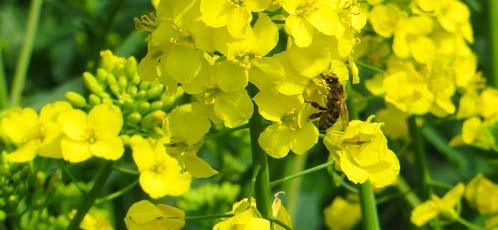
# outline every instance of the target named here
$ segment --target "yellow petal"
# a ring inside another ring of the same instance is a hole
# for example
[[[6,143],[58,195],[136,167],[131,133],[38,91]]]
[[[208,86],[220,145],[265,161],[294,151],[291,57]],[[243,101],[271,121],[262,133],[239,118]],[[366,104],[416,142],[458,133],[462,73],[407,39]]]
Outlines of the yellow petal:
[[[326,3],[321,3],[323,4],[317,3],[317,10],[313,11],[307,18],[310,23],[319,31],[327,35],[341,36],[342,25],[337,14],[335,10],[329,7],[328,7]]]
[[[292,15],[291,15],[286,18],[285,23],[285,30],[293,37],[295,42],[297,46],[301,47],[305,47],[309,46],[312,42],[313,38],[314,29],[310,23],[303,18],[298,16]]]
[[[290,133],[288,128],[282,125],[276,124],[272,124],[265,129],[258,138],[258,142],[263,150],[269,155],[274,158],[281,158],[285,157],[288,153],[290,149]]]
[[[24,162],[28,162],[34,159],[35,158],[40,144],[39,140],[34,139],[20,146],[14,151],[10,153],[9,152],[6,156],[7,161],[20,163]]]
[[[243,38],[250,35],[252,31],[251,28],[250,23],[252,19],[252,15],[250,11],[244,7],[232,7],[228,12],[228,14],[227,29],[230,34],[231,35],[236,38]]]
[[[161,71],[166,71],[169,76],[170,76],[178,82],[183,83],[187,83],[191,81],[198,75],[200,71],[202,66],[201,57],[199,53],[195,50],[189,47],[181,45],[176,45],[169,50],[171,51],[167,54],[165,62],[161,62]]]
[[[218,173],[218,172],[211,167],[208,163],[199,157],[194,154],[185,154],[184,158],[185,166],[187,170],[193,177],[198,178],[207,178],[212,176]]]
[[[411,215],[410,219],[412,223],[419,227],[423,226],[424,225],[428,222],[433,219],[438,215],[440,211],[438,205],[435,201],[431,200],[429,200],[415,207],[412,212]]]
[[[317,128],[312,122],[308,122],[304,124],[304,126],[299,129],[296,130],[291,133],[291,138],[290,147],[295,154],[301,155],[305,153],[315,145],[318,141],[319,133]]]
[[[61,140],[61,150],[63,159],[72,163],[76,163],[84,161],[90,158],[92,155],[90,152],[89,145],[87,142],[81,141],[77,141],[66,138],[65,138]]]
[[[109,104],[99,104],[90,111],[88,115],[88,124],[93,128],[96,139],[101,139],[118,136],[120,132],[123,125],[123,118],[119,107]]]
[[[116,136],[117,137],[111,137],[104,139],[99,140],[92,144],[90,144],[90,151],[94,156],[102,158],[108,160],[118,160],[123,155],[124,151],[124,147],[121,138]]]
[[[226,61],[221,63],[216,69],[215,77],[220,89],[225,92],[238,91],[246,87],[248,80],[248,74],[246,70],[237,64]]]
[[[215,98],[214,107],[214,111],[215,115],[223,121],[225,126],[229,128],[233,128],[241,125],[247,122],[251,116],[253,112],[253,103],[252,101],[245,91],[241,93],[221,93]]]
[[[88,121],[87,114],[81,110],[71,109],[73,110],[68,110],[61,113],[58,118],[58,122],[64,134],[68,137],[74,140],[82,141],[87,139],[89,134],[88,131]]]
[[[1,117],[0,122],[0,129],[3,135],[8,138],[8,141],[13,143],[17,145],[21,144],[31,139],[37,134],[38,130],[38,115],[34,109],[28,108],[15,108],[10,110],[9,110]]]

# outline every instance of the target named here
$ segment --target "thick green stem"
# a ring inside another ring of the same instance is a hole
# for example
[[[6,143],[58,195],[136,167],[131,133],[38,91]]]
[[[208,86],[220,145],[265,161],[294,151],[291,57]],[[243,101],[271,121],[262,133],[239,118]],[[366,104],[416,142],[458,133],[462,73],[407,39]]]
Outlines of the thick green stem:
[[[363,224],[363,229],[368,230],[376,230],[380,229],[380,226],[377,211],[376,203],[374,193],[371,186],[370,182],[366,180],[366,182],[358,186],[359,190]],[[352,90],[350,82],[346,85],[347,98],[347,102],[349,117],[351,119],[359,119],[359,115],[352,97]]]
[[[419,196],[423,201],[429,198],[431,193],[431,188],[429,184],[431,180],[429,172],[426,161],[423,138],[421,132],[421,130],[416,123],[416,119],[415,116],[411,116],[408,120],[408,126],[414,149],[414,162],[418,181],[418,185],[420,189]]]
[[[271,209],[272,202],[271,189],[269,179],[269,172],[267,155],[263,149],[259,146],[258,139],[260,135],[264,129],[263,119],[259,113],[258,109],[256,104],[254,104],[254,111],[249,123],[251,146],[252,153],[253,167],[259,165],[260,169],[257,178],[256,176],[255,191],[255,195],[257,207],[261,214],[265,218],[270,218],[272,215],[272,207]],[[257,88],[253,85],[249,85],[251,97],[254,97],[257,92]]]
[[[285,177],[271,182],[269,186],[274,187],[290,180],[315,172],[328,167],[329,166],[333,165],[334,162],[326,162],[328,163],[321,164],[317,166],[307,169],[302,171]]]
[[[105,162],[98,175],[91,190],[85,196],[83,201],[78,209],[76,214],[68,227],[68,230],[73,230],[78,229],[81,222],[86,214],[89,210],[96,199],[98,195],[104,186],[103,186],[110,174],[111,174],[112,170],[113,161]]]
[[[286,208],[291,217],[292,218],[296,217],[297,213],[296,211],[297,209],[298,200],[301,188],[302,178],[299,177],[287,183],[283,186],[283,190],[286,191]],[[286,166],[285,175],[293,174],[298,173],[304,170],[306,164],[307,156],[295,156],[286,160]],[[273,189],[274,186],[272,182],[269,183]]]
[[[378,218],[376,203],[374,193],[371,185],[369,181],[367,181],[364,183],[359,185],[359,190],[361,209],[363,224],[363,229],[368,230],[380,230],[380,226]]]
[[[20,55],[17,61],[16,69],[14,74],[14,78],[12,84],[10,103],[11,106],[18,106],[21,101],[22,91],[23,91],[26,78],[26,75],[29,64],[38,25],[41,8],[42,4],[42,0],[32,0],[30,6],[27,24],[27,28],[25,33],[23,45],[20,51]]]
[[[2,43],[0,43],[0,110],[4,109],[7,105],[7,85],[4,68],[2,52]]]
[[[496,88],[498,88],[498,0],[489,0],[489,21],[491,37],[492,55],[492,63],[491,65],[493,69],[492,72],[493,79],[490,81],[492,85]]]

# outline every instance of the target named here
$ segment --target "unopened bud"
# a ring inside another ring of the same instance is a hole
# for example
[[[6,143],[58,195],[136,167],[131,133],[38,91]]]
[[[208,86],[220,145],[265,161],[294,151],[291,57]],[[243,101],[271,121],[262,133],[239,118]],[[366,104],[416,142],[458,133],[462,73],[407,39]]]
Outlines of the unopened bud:
[[[128,87],[127,92],[130,96],[133,96],[137,93],[138,89],[136,86],[132,85]]]
[[[96,105],[101,104],[102,101],[100,97],[94,94],[91,94],[89,97],[89,103],[92,105]]]
[[[95,93],[99,93],[104,91],[103,87],[101,86],[95,77],[91,74],[87,72],[86,72],[84,73],[83,74],[83,78],[85,85],[91,92]]]
[[[162,85],[157,85],[153,87],[148,89],[146,92],[146,95],[147,99],[151,100],[154,99],[159,98],[163,92],[164,88],[164,86]]]
[[[144,101],[145,102],[141,102],[138,106],[138,110],[141,114],[145,114],[149,111],[150,107],[150,104],[148,102]]]
[[[163,108],[163,104],[162,101],[155,101],[151,104],[150,109],[154,111],[155,110],[161,110]]]
[[[125,77],[127,76],[121,75],[118,78],[118,83],[121,88],[124,89],[126,88],[128,83],[128,79]]]
[[[65,94],[65,96],[66,100],[70,102],[74,107],[81,108],[86,106],[87,104],[86,100],[82,95],[78,93],[73,91],[70,91]]]
[[[130,57],[126,59],[125,69],[126,75],[131,78],[135,75],[136,75],[137,71],[137,62],[135,58],[134,57]]]
[[[151,129],[155,127],[161,126],[166,115],[166,113],[162,111],[158,110],[155,111],[150,113],[143,118],[141,124],[144,129]]]
[[[96,76],[98,80],[102,82],[106,82],[107,75],[110,74],[104,69],[101,68],[97,69],[97,74]]]
[[[137,124],[141,121],[142,117],[140,113],[136,112],[132,112],[134,113],[129,114],[126,119],[126,121],[130,123],[131,124]]]

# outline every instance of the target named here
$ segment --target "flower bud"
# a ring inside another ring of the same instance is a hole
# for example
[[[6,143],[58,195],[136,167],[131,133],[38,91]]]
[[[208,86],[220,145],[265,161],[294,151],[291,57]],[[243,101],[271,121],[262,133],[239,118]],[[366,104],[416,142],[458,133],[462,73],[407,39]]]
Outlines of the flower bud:
[[[128,83],[128,79],[125,77],[127,76],[121,75],[118,78],[118,83],[121,88],[125,89],[127,87]]]
[[[83,79],[86,87],[92,92],[97,94],[104,91],[103,87],[101,86],[95,77],[91,74],[87,72],[83,73]]]
[[[125,69],[126,75],[132,79],[136,74],[137,72],[137,62],[135,58],[134,57],[130,57],[126,59]]]
[[[65,96],[66,100],[70,102],[74,107],[81,108],[86,106],[87,104],[86,100],[82,95],[78,93],[73,91],[70,91],[65,94]]]
[[[126,122],[132,124],[137,124],[141,121],[142,117],[140,113],[136,112],[132,112],[134,113],[129,114],[126,119]]]
[[[98,69],[97,70],[97,76],[96,76],[98,80],[102,82],[106,82],[107,76],[108,75],[110,74],[104,69],[100,68]]]
[[[154,111],[155,110],[161,110],[163,108],[163,104],[162,101],[155,101],[151,104],[150,109]]]
[[[138,85],[141,81],[141,79],[139,75],[138,74],[134,74],[131,78],[131,81],[130,82],[134,85]]]
[[[132,85],[128,87],[127,92],[130,96],[134,96],[138,91],[138,88],[136,86]]]
[[[151,129],[155,127],[161,126],[166,115],[166,113],[162,111],[158,110],[155,111],[148,114],[142,119],[141,126],[145,129]]]
[[[164,88],[162,85],[158,85],[151,88],[150,88],[146,91],[146,95],[147,99],[151,100],[154,99],[159,98],[163,92]]]
[[[146,93],[146,91],[144,90],[139,90],[136,95],[135,98],[140,99],[145,99]]]
[[[150,82],[142,81],[139,85],[139,89],[144,90],[148,89],[149,88],[151,83]]]
[[[145,102],[141,102],[138,106],[138,110],[141,114],[145,114],[149,111],[150,107],[150,104],[148,102],[144,101]]]
[[[90,94],[89,99],[89,103],[92,105],[97,105],[101,103],[101,101],[102,103],[101,98],[94,94]]]

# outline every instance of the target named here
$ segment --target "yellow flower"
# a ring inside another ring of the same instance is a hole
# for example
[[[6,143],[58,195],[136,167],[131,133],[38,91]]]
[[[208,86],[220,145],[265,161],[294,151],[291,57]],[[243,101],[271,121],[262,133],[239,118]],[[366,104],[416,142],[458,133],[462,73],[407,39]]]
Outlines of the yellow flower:
[[[460,35],[464,37],[468,42],[473,42],[473,34],[472,27],[470,23],[470,11],[466,5],[462,2],[458,0],[442,0],[441,9],[436,13],[438,21],[445,30],[451,33],[455,33]]]
[[[472,145],[485,149],[490,149],[495,146],[495,139],[492,134],[486,127],[486,125],[482,122],[480,118],[476,117],[472,117],[467,119],[463,122],[461,136],[462,140],[465,144]]]
[[[245,36],[250,35],[251,31],[250,23],[252,19],[252,12],[258,12],[266,10],[269,6],[272,0],[200,0],[200,9],[202,16],[201,18],[203,22],[212,27],[221,27],[226,26],[227,30],[233,37],[242,38]]]
[[[120,158],[124,151],[123,143],[119,135],[123,124],[123,120],[121,112],[119,108],[113,105],[107,104],[101,104],[96,106],[90,111],[88,115],[83,111],[75,109],[65,111],[60,114],[58,118],[59,123],[65,136],[61,142],[62,157],[66,160],[75,163],[84,161],[93,156],[110,160],[116,160]]]
[[[159,204],[155,205],[149,201],[143,200],[133,204],[129,209],[124,220],[127,228],[130,230],[156,230],[163,229],[174,230],[178,230],[182,229],[185,225],[185,214],[183,210],[167,205],[163,204]]]
[[[279,220],[284,224],[292,228],[293,228],[293,223],[291,218],[288,212],[285,207],[284,207],[280,198],[278,198],[278,193],[277,193],[274,200],[272,204],[272,211],[273,217],[274,217]],[[274,225],[275,229],[276,230],[283,230],[285,229],[281,226],[277,224]]]
[[[387,108],[382,109],[376,113],[376,119],[380,122],[384,123],[382,129],[387,136],[394,139],[406,139],[408,136],[408,129],[406,120],[409,116],[393,106],[387,106]]]
[[[436,47],[433,40],[428,37],[433,30],[434,24],[433,20],[427,16],[414,16],[401,21],[395,33],[393,41],[393,50],[397,57],[404,58],[413,57],[417,62],[425,64],[431,63],[436,56]]]
[[[58,115],[62,112],[71,109],[71,105],[63,101],[46,104],[43,108],[42,107],[39,117],[33,109],[27,108],[23,109],[17,108],[8,111],[0,120],[0,132],[6,141],[16,145],[17,149],[6,156],[9,161],[16,162],[26,162],[31,160],[38,154],[44,157],[57,158],[61,158],[60,142],[63,136],[60,128],[57,122]]]
[[[406,17],[406,13],[399,9],[397,5],[391,3],[383,5],[375,5],[369,14],[369,19],[375,32],[381,36],[387,38],[391,37],[398,27],[398,23]]]
[[[234,204],[231,212],[234,216],[226,219],[216,224],[213,228],[213,230],[225,230],[242,229],[240,230],[249,229],[270,229],[270,221],[263,219],[261,215],[257,209],[253,198],[250,204],[247,199],[245,199]]]
[[[413,209],[411,215],[411,222],[417,226],[420,227],[426,224],[426,223],[440,215],[450,220],[454,220],[460,217],[457,211],[460,204],[460,201],[464,193],[465,187],[463,183],[459,183],[453,188],[449,191],[441,198],[435,195],[433,195],[431,199],[420,204]]]
[[[196,155],[202,143],[204,135],[208,133],[210,126],[208,115],[203,106],[198,103],[193,103],[180,106],[176,108],[166,116],[163,127],[166,137],[170,139],[166,145],[166,151],[169,155],[177,160],[183,171],[188,171],[193,177],[200,178],[204,178],[209,177],[217,173],[209,164]]]
[[[361,219],[361,212],[360,205],[356,202],[352,202],[345,199],[339,196],[333,200],[331,204],[324,209],[323,212],[325,223],[330,230],[345,230],[352,229],[357,222]]]
[[[317,30],[326,35],[332,36],[341,37],[345,29],[341,23],[338,15],[332,2],[324,0],[318,0],[314,1],[308,0],[285,0],[281,2],[283,9],[289,14],[285,21],[285,29],[289,35],[293,37],[296,45],[300,47],[306,47],[310,45]]]
[[[385,100],[395,106],[402,111],[411,114],[424,114],[428,112],[431,107],[434,100],[434,96],[428,87],[422,76],[414,68],[413,64],[409,63],[410,64],[405,64],[405,68],[397,70],[387,74],[383,82],[384,88],[386,91]]]
[[[493,121],[497,121],[498,119],[498,106],[496,106],[498,103],[498,90],[497,90],[493,88],[486,88],[481,92],[480,96],[480,100],[479,107],[478,105],[480,115],[486,120]]]
[[[335,161],[338,168],[345,173],[348,179],[354,183],[363,183],[369,179],[373,186],[378,188],[387,186],[393,183],[399,173],[400,167],[399,162],[395,154],[387,146],[387,141],[381,130],[381,123],[372,123],[373,115],[365,121],[355,120],[351,121],[343,133],[339,133],[331,129],[328,130],[324,139],[324,143]]]
[[[286,156],[290,150],[297,154],[302,155],[317,143],[319,134],[317,128],[308,118],[312,111],[309,105],[304,106],[304,98],[300,95],[285,95],[273,92],[260,91],[254,98],[254,100],[258,106],[260,114],[266,119],[274,122],[263,131],[257,141],[266,153],[275,158],[281,158]]]
[[[143,190],[153,198],[159,198],[167,195],[176,196],[181,195],[189,190],[191,181],[191,177],[189,173],[181,173],[181,168],[176,160],[168,155],[165,150],[165,145],[166,141],[164,138],[156,140],[148,139],[135,135],[130,139],[130,143],[133,153],[133,159],[140,173],[139,182]]]
[[[494,183],[485,177],[483,175],[479,174],[470,181],[466,187],[465,196],[466,200],[482,214],[494,214],[498,213],[498,185]]]
[[[101,211],[99,212],[97,211],[93,211],[86,214],[79,226],[80,229],[85,230],[112,230],[113,228],[106,214]]]

